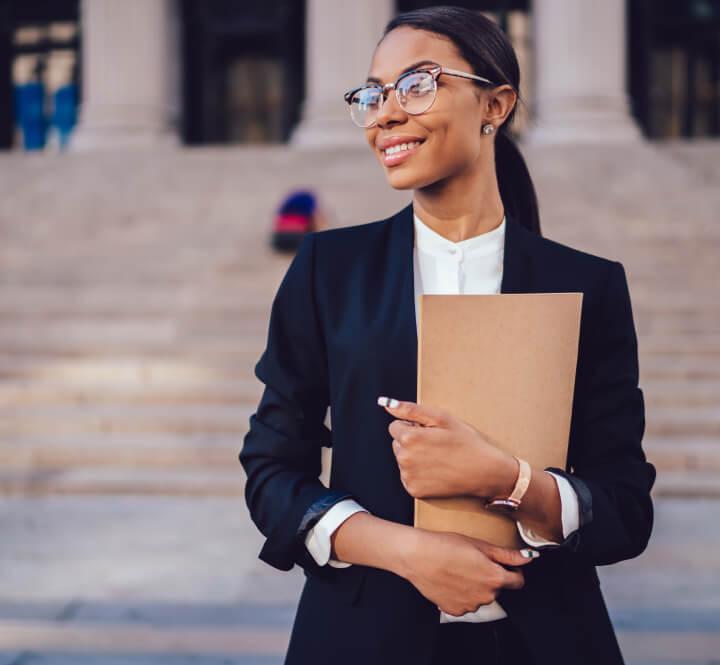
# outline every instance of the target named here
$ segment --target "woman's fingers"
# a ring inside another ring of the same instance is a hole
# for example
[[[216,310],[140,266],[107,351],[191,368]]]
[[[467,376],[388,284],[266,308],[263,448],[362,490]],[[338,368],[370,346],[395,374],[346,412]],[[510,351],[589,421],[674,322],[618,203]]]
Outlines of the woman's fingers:
[[[434,427],[448,427],[453,419],[450,413],[444,409],[408,401],[402,401],[387,397],[382,396],[377,399],[378,405],[385,407],[390,414],[400,419],[416,422],[422,425]]]
[[[501,583],[501,587],[515,590],[520,589],[524,586],[524,574],[520,571],[511,571],[503,568],[503,580]]]
[[[481,540],[476,540],[477,545],[486,556],[496,562],[501,564],[513,566],[522,566],[534,560],[540,556],[540,552],[531,548],[526,548],[519,550],[491,544]]]
[[[426,543],[413,547],[412,565],[406,578],[427,598],[435,603],[445,612],[454,616],[459,616],[493,602],[502,588],[517,590],[523,588],[526,581],[521,568],[508,569],[503,566],[521,566],[533,560],[523,557],[519,550],[495,545],[483,540],[470,538],[461,534],[431,532],[418,529],[416,535]]]

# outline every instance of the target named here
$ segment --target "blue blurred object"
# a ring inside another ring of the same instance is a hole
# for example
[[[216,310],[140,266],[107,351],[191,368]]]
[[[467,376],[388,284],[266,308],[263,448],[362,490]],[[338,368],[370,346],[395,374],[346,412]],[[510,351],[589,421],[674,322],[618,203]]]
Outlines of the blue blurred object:
[[[310,190],[297,190],[286,196],[278,211],[279,214],[286,214],[291,213],[309,216],[315,212],[316,202],[316,197]]]
[[[45,93],[43,84],[35,81],[15,86],[17,120],[22,132],[24,149],[29,151],[40,150],[45,147],[47,126],[44,109],[44,101]]]
[[[67,147],[71,133],[77,122],[77,86],[74,84],[68,84],[58,88],[53,96],[53,106],[52,123],[58,132],[60,148],[64,150]]]

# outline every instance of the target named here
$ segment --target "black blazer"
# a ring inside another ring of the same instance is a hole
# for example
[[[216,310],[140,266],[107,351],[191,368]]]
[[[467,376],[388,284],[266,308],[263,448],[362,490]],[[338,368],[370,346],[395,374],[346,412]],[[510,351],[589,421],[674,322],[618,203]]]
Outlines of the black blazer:
[[[304,535],[335,502],[351,496],[376,516],[408,525],[413,524],[413,500],[402,485],[388,430],[392,417],[375,403],[379,394],[416,402],[417,350],[413,272],[413,203],[388,218],[360,225],[309,233],[302,241],[273,300],[266,347],[255,367],[255,375],[266,385],[257,410],[251,417],[239,458],[247,474],[246,498],[252,519],[267,539],[258,557],[282,571],[299,564],[306,574],[285,664],[418,665],[428,662],[439,623],[439,610],[404,579],[381,569],[355,565],[344,569],[317,565],[304,547]],[[519,590],[502,589],[496,598],[526,639],[539,665],[621,665],[623,661],[601,592],[595,567],[636,557],[646,549],[653,525],[653,505],[650,493],[657,472],[640,447],[645,428],[643,391],[638,387],[637,340],[624,265],[533,234],[507,212],[502,293],[584,292],[567,469],[549,468],[567,477],[578,494],[581,508],[580,528],[561,544],[540,547],[544,555],[523,569],[526,584]],[[319,482],[321,446],[333,446],[333,457],[329,489]],[[330,404],[332,433],[323,423]]]

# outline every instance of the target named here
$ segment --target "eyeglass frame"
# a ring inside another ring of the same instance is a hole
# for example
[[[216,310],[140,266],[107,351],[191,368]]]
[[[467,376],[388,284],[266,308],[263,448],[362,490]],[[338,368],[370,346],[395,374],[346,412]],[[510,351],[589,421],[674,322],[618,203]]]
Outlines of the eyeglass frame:
[[[412,115],[419,115],[428,111],[432,106],[435,100],[437,91],[437,79],[442,74],[481,81],[491,85],[497,85],[493,82],[484,77],[435,64],[436,65],[427,65],[402,73],[395,81],[383,85],[372,82],[367,82],[344,93],[343,98],[350,106],[352,103],[352,96],[361,89],[368,87],[374,87],[379,88],[381,92],[382,102],[378,111],[380,110],[386,101],[389,90],[395,90],[398,104],[405,110],[397,96],[397,84],[403,78],[411,74],[421,72],[427,72],[432,74],[435,85],[434,98],[426,109],[419,113],[406,112]],[[365,130],[372,127],[377,123],[377,119],[369,125],[365,126],[357,125]]]

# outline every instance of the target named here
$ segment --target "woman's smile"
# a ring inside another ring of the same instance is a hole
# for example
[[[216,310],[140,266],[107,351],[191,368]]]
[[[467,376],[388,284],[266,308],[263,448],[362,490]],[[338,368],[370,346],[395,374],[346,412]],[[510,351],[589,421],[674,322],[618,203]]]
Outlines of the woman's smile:
[[[418,142],[410,142],[410,143],[393,146],[385,151],[381,151],[383,164],[386,166],[394,166],[403,162],[417,152],[422,143]]]

